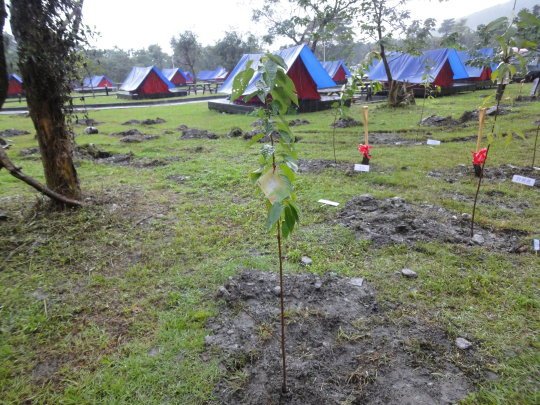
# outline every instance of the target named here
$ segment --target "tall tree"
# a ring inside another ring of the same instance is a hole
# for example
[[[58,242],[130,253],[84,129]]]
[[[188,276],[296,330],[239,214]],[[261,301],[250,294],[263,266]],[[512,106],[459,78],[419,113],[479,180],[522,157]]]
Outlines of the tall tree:
[[[4,29],[5,21],[7,17],[4,0],[0,0],[0,109],[5,101],[7,96],[8,84],[8,73],[6,64],[5,49],[5,38]]]
[[[76,78],[80,55],[77,51],[81,44],[84,33],[81,25],[83,0],[11,0],[11,28],[17,42],[20,72],[24,81],[30,116],[36,130],[47,186],[55,192],[75,200],[80,199],[81,193],[77,173],[73,164],[73,139],[65,120],[64,107],[69,103],[70,83]],[[55,206],[65,206],[56,201]]]
[[[191,31],[186,31],[171,39],[171,47],[172,47],[175,60],[179,61],[180,65],[185,69],[186,68],[192,73],[195,81],[196,81],[196,69],[198,61],[201,55],[201,46],[196,35]]]
[[[307,43],[314,52],[321,41],[335,39],[339,29],[339,35],[346,39],[351,39],[353,35],[352,23],[357,10],[356,5],[362,0],[290,0],[286,1],[276,0],[265,0],[261,8],[253,11],[253,21],[262,22],[268,26],[268,35],[264,38],[266,42],[271,43],[278,37],[285,37],[296,45]]]
[[[389,94],[388,101],[389,105],[394,107],[399,105],[401,101],[398,92],[401,87],[398,83],[394,81],[387,57],[387,48],[396,33],[405,31],[405,25],[410,16],[410,12],[404,9],[405,0],[361,0],[360,9],[360,14],[364,23],[360,25],[364,34],[370,39],[374,41],[379,51],[380,57],[384,66],[389,88]]]

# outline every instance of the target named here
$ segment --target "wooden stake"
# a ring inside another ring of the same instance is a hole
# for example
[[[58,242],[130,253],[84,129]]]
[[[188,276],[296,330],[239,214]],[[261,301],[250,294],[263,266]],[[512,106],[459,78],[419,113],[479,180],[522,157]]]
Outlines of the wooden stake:
[[[477,142],[476,148],[476,152],[480,151],[480,147],[485,121],[486,108],[482,108],[479,112],[479,128]]]
[[[363,106],[363,111],[364,129],[364,144],[367,145],[368,145],[368,106]]]

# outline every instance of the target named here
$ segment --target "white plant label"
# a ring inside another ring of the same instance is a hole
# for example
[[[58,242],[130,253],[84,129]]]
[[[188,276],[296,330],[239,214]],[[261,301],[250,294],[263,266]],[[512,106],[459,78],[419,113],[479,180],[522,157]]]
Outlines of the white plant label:
[[[370,171],[370,167],[369,165],[359,164],[355,164],[354,167],[354,171],[361,172],[368,172]]]
[[[536,251],[540,251],[540,240],[538,239],[533,239],[533,249]]]
[[[324,204],[334,206],[338,206],[339,204],[339,203],[324,199],[320,199],[319,201],[318,199],[318,202]]]
[[[437,140],[428,139],[427,141],[427,145],[440,145],[441,143],[441,141]]]
[[[535,179],[518,175],[514,175],[512,179],[512,182],[521,184],[529,186],[534,186],[536,181]]]

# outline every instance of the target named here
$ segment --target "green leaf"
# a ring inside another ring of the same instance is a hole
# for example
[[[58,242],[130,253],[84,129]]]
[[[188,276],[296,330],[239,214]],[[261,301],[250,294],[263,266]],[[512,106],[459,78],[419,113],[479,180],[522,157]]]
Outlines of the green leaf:
[[[282,171],[283,175],[285,175],[291,183],[294,181],[295,177],[295,172],[285,163],[283,163],[279,165],[280,170]]]
[[[266,54],[265,56],[276,64],[283,68],[283,69],[287,70],[288,68],[284,60],[280,56],[271,54]]]
[[[245,70],[241,72],[236,75],[233,81],[233,87],[231,97],[232,100],[235,100],[241,97],[244,92],[252,79],[255,72],[251,67],[251,61],[249,61]]]
[[[252,146],[253,145],[263,138],[264,138],[264,134],[262,133],[258,133],[252,137],[248,143],[248,146]]]
[[[292,192],[292,186],[285,176],[280,175],[277,168],[275,172],[272,168],[258,179],[257,183],[265,195],[272,204],[283,201],[285,198],[289,197]]]
[[[280,218],[284,208],[281,202],[276,202],[274,203],[273,203],[269,212],[268,213],[266,224],[266,228],[269,232]]]

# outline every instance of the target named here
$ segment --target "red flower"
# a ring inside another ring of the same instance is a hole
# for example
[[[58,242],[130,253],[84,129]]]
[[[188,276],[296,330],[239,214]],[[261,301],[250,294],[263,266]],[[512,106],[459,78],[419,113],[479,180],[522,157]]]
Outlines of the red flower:
[[[472,152],[473,158],[473,165],[482,165],[485,161],[487,157],[487,148],[483,148],[477,152]]]
[[[371,155],[369,153],[369,152],[372,147],[371,145],[367,145],[361,144],[362,145],[358,145],[358,149],[361,154],[365,157],[369,159],[371,158]]]

